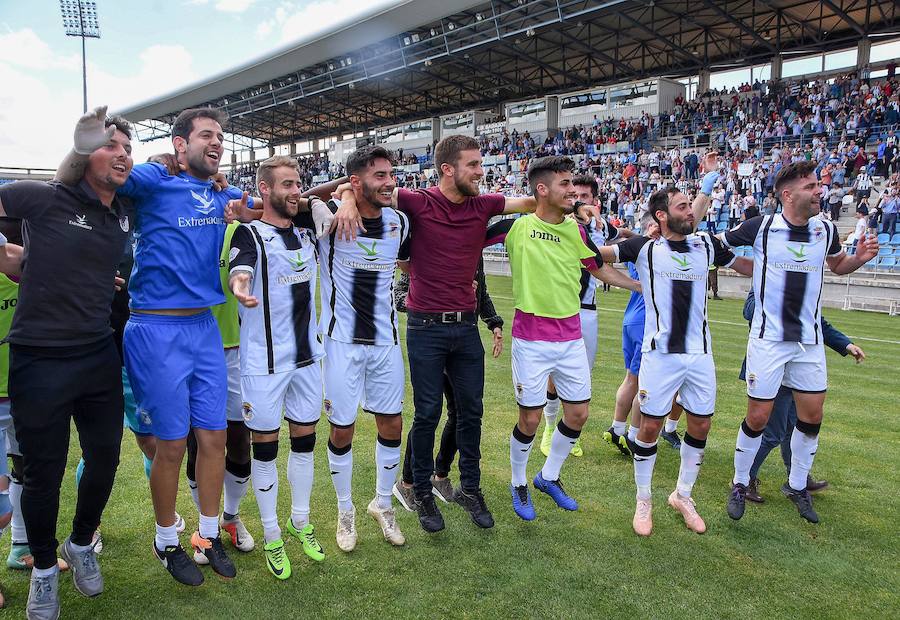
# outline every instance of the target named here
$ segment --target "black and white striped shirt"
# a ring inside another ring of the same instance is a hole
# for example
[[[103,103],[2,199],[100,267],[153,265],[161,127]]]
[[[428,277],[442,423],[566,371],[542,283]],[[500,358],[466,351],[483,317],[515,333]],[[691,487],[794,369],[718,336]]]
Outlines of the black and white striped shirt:
[[[617,228],[612,226],[604,219],[602,227],[598,228],[593,220],[588,224],[583,227],[596,247],[601,247],[607,243],[618,238],[619,232]],[[580,296],[582,309],[591,310],[596,310],[595,296],[598,280],[591,275],[586,269],[582,269],[581,276],[581,285]]]
[[[316,281],[316,248],[311,231],[294,227],[280,228],[259,220],[239,227],[232,238],[230,254],[230,273],[245,271],[252,273],[250,292],[260,303],[254,308],[239,306],[241,375],[261,375],[285,372],[314,363],[325,354],[317,333],[314,292]]]
[[[639,274],[646,307],[643,351],[657,350],[666,353],[711,353],[711,342],[707,314],[707,276],[711,265],[730,266],[735,259],[734,254],[717,239],[703,231],[686,236],[685,240],[675,241],[662,238],[655,241],[646,237],[633,237],[614,246],[618,262],[633,262]]]
[[[823,343],[821,331],[821,299],[826,258],[843,253],[835,224],[818,218],[810,218],[806,224],[798,226],[792,225],[780,214],[752,217],[724,235],[725,243],[731,247],[752,246],[754,255],[753,287],[758,296],[750,333],[751,337],[768,340],[819,344]]]
[[[383,208],[381,217],[372,219],[362,218],[366,232],[360,232],[356,240],[341,240],[333,233],[319,239],[321,284],[320,288],[322,313],[320,331],[332,339],[346,343],[376,345],[394,345],[399,343],[397,321],[393,300],[394,273],[398,261],[409,261],[410,226],[406,215],[392,208]]]

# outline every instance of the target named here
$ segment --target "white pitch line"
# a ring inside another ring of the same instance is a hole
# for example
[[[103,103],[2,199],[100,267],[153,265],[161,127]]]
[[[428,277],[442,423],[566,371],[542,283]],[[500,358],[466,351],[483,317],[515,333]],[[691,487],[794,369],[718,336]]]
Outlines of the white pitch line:
[[[857,340],[881,343],[885,344],[900,345],[900,341],[863,337],[847,335],[848,337],[855,341]],[[722,324],[731,326],[744,327],[748,327],[748,323],[740,323],[727,321],[715,320],[710,319],[710,323]],[[620,314],[624,314],[624,310],[605,308],[599,308],[600,311],[609,312]],[[512,301],[511,297],[500,296],[496,295],[491,295],[492,298],[507,300]]]

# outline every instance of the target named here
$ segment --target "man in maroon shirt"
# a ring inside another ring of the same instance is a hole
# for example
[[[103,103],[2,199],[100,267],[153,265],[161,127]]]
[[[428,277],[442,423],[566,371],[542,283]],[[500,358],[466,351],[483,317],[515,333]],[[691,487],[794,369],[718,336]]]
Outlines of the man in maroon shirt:
[[[479,195],[478,185],[484,173],[479,145],[472,137],[458,135],[445,137],[434,148],[434,164],[439,174],[439,186],[418,190],[394,189],[392,196],[393,205],[409,217],[411,224],[410,290],[407,299],[408,316],[406,341],[414,399],[415,413],[411,433],[413,478],[420,524],[429,533],[444,529],[443,518],[435,503],[430,477],[434,470],[433,453],[435,432],[441,413],[445,368],[457,399],[457,441],[459,452],[460,485],[453,497],[479,527],[490,528],[494,523],[480,489],[480,446],[484,380],[484,351],[476,324],[476,302],[472,282],[481,253],[486,226],[491,217],[503,214],[535,211],[536,203],[533,197],[507,197],[500,194]],[[333,233],[342,238],[354,238],[362,224],[351,191],[342,186],[337,189],[343,203],[335,216]],[[600,216],[596,208],[584,206],[580,215]]]

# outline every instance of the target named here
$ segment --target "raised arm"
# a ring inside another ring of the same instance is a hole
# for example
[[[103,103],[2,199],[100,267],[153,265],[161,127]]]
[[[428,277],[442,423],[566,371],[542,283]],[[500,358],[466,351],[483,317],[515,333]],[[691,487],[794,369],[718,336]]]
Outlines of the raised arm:
[[[82,116],[76,124],[74,135],[74,147],[65,157],[57,169],[54,180],[69,185],[76,185],[83,176],[90,154],[111,141],[116,129],[115,126],[105,127],[107,106],[101,106]]]
[[[879,248],[879,244],[876,237],[872,235],[866,235],[857,245],[856,253],[853,255],[849,255],[842,251],[836,255],[827,257],[826,261],[831,271],[837,275],[847,275],[857,270],[867,262],[878,255]]]
[[[715,151],[707,153],[701,161],[701,170],[705,173],[702,181],[700,190],[692,203],[692,209],[695,220],[695,229],[705,217],[710,203],[710,198],[713,188],[719,177],[717,157],[717,153]]]

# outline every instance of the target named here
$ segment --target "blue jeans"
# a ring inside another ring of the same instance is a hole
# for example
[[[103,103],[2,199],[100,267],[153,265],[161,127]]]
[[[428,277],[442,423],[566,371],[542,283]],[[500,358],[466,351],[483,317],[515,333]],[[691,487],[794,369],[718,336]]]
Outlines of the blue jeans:
[[[464,491],[474,491],[480,488],[480,446],[484,380],[484,350],[475,321],[449,324],[440,323],[411,311],[408,316],[406,341],[415,412],[411,430],[413,483],[416,495],[421,497],[431,493],[430,477],[434,471],[434,444],[436,428],[441,417],[444,389],[445,371],[456,399],[457,428],[456,436],[459,455],[460,485]]]
[[[884,214],[882,218],[882,233],[886,233],[892,235],[896,233],[896,227],[897,223],[898,215],[897,213],[891,213],[889,214]]]
[[[790,444],[792,432],[797,420],[797,413],[792,390],[781,385],[774,401],[772,412],[763,433],[760,447],[750,471],[750,480],[757,479],[759,470],[769,453],[780,444],[782,460],[789,475],[791,467],[791,448]]]

